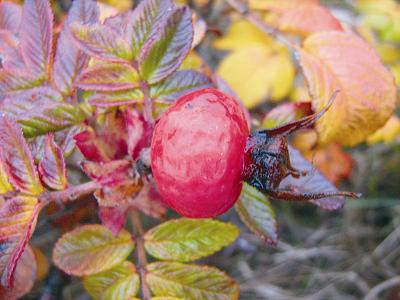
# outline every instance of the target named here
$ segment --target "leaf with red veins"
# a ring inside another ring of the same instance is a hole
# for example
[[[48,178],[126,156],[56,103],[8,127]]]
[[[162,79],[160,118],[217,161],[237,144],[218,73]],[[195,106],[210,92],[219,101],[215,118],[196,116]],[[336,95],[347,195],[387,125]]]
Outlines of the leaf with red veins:
[[[132,166],[130,161],[124,160],[115,160],[109,162],[103,163],[101,162],[99,163],[87,161],[81,163],[81,166],[86,175],[92,179],[95,180],[104,186],[115,186],[123,182],[132,176]]]
[[[8,2],[4,2],[0,3],[0,29],[8,30],[9,31],[15,33],[17,33],[21,20],[21,7],[18,5],[14,3]]]
[[[16,189],[24,193],[31,195],[38,195],[43,192],[43,188],[40,182],[39,178],[33,159],[32,155],[22,134],[22,131],[18,124],[13,120],[7,117],[0,117],[0,140],[1,156],[0,158],[3,162],[10,182],[14,187]]]
[[[100,189],[96,191],[94,195],[96,198],[100,206],[107,207],[111,207],[123,205],[129,205],[135,198],[142,188],[143,184],[142,180],[138,179],[127,179],[121,178],[121,182],[115,183],[114,181],[112,185],[105,185]]]
[[[20,47],[27,69],[31,70],[32,74],[39,78],[43,79],[48,77],[50,62],[52,56],[53,24],[53,19],[54,17],[48,0],[25,0],[22,9],[22,14],[19,32],[20,40]]]
[[[2,56],[1,63],[2,67],[9,70],[24,69],[24,64],[23,59],[19,51],[18,40],[16,36],[9,31],[5,30],[0,30],[0,52]],[[1,21],[1,15],[0,17],[0,23]],[[0,3],[0,7],[1,5],[3,3]]]
[[[122,115],[118,112],[116,113],[106,113],[104,122],[96,124],[95,129],[89,127],[84,131],[78,134],[74,138],[77,146],[85,157],[89,160],[99,162],[104,162],[123,158],[127,153],[127,146],[126,142],[127,136],[125,123]]]
[[[137,159],[142,149],[150,146],[153,130],[154,129],[153,125],[145,121],[143,115],[139,114],[136,110],[127,110],[124,115],[125,119],[128,136],[127,140],[128,148],[128,154],[132,157],[133,161]]]
[[[5,193],[13,191],[13,188],[8,179],[8,177],[1,159],[0,160],[0,195],[3,194],[7,194]],[[1,153],[1,149],[0,147],[0,151]],[[0,201],[0,205],[1,207],[1,203]],[[1,158],[1,154],[0,156]]]
[[[75,143],[74,136],[78,134],[82,130],[83,126],[79,125],[76,125],[61,131],[56,132],[55,135],[55,141],[56,141],[65,157],[69,156],[73,151],[75,148]]]
[[[2,95],[28,89],[40,84],[40,82],[35,79],[29,72],[24,69],[0,69],[0,95]]]
[[[117,63],[103,63],[94,65],[86,69],[77,80],[77,86],[83,90],[104,91],[116,91],[120,90],[131,89],[139,87],[139,75],[137,71],[129,64]]]
[[[97,92],[93,95],[89,97],[88,102],[93,105],[100,107],[110,107],[130,104],[141,103],[143,99],[143,92],[138,88],[133,89],[120,91],[108,92]]]
[[[145,43],[138,58],[142,77],[151,84],[157,83],[170,75],[178,69],[184,59],[190,51],[193,38],[193,33],[192,16],[188,7],[184,6],[175,10],[162,22],[157,25]]]
[[[37,217],[41,208],[41,206],[35,197],[25,196],[17,196],[17,197],[6,200],[0,208],[0,262],[1,284],[6,287],[13,287],[14,274],[19,260],[35,228]]]
[[[296,169],[302,171],[310,171],[309,175],[298,177],[300,178],[294,178],[290,176],[286,177],[280,184],[279,188],[287,189],[302,193],[336,192],[340,191],[333,184],[317,170],[313,169],[313,165],[306,160],[300,153],[299,151],[289,146],[289,154],[291,165]],[[342,208],[345,203],[345,197],[341,196],[337,196],[335,197],[331,197],[314,200],[308,201],[326,210],[336,210]]]
[[[16,267],[15,274],[15,280],[13,288],[7,288],[0,286],[0,299],[5,299],[10,300],[19,299],[28,293],[32,288],[34,284],[36,276],[37,266],[37,262],[34,253],[29,245],[28,245],[23,252],[19,261]]]
[[[66,170],[63,154],[59,146],[55,143],[53,134],[48,134],[45,140],[44,155],[38,167],[39,173],[42,181],[45,185],[54,190],[61,190],[65,189],[67,185]]]
[[[75,22],[81,22],[85,24],[92,24],[98,21],[99,15],[99,10],[96,1],[92,0],[74,0],[72,4],[59,36],[57,44],[57,49],[54,62],[53,73],[53,80],[57,88],[65,95],[71,94],[76,78],[86,67],[89,60],[89,56],[79,49],[73,42],[73,38],[69,30],[70,25]]]
[[[113,234],[115,236],[117,236],[124,226],[125,224],[128,212],[128,208],[123,206],[119,207],[106,207],[100,206],[98,210],[99,214],[99,217],[103,225],[107,227]]]
[[[128,45],[128,42],[120,36],[119,36],[117,32],[110,27],[102,24],[96,24],[86,25],[79,23],[70,24],[70,29],[79,48],[87,54],[101,60],[112,62],[126,62],[132,60],[132,52]]]

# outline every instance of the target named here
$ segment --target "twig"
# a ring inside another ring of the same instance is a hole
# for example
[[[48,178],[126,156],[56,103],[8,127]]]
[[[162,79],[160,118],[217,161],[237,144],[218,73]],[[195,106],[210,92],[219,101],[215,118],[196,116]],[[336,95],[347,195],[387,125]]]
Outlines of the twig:
[[[247,6],[243,4],[237,0],[225,0],[228,4],[246,18],[252,23],[268,35],[274,38],[281,43],[294,50],[296,50],[297,47],[290,41],[277,29],[268,25],[256,14],[250,11]]]
[[[155,123],[154,122],[153,115],[153,101],[151,98],[150,94],[150,90],[147,82],[145,81],[141,81],[140,84],[141,89],[144,95],[144,99],[143,108],[144,117],[145,121],[151,124]]]
[[[61,191],[50,191],[42,193],[39,197],[39,201],[40,201],[45,205],[51,202],[57,201],[61,201],[63,202],[75,200],[92,193],[99,188],[100,188],[100,184],[95,181],[89,181],[91,182],[84,183],[79,185],[73,186]]]
[[[364,300],[374,300],[381,299],[377,297],[381,294],[381,293],[390,288],[395,286],[400,285],[400,276],[396,276],[377,285],[373,288],[370,291],[364,298]]]
[[[146,281],[146,273],[147,259],[144,247],[143,237],[144,231],[141,222],[139,213],[135,210],[133,210],[131,215],[131,219],[136,235],[135,235],[137,255],[138,257],[138,263],[137,268],[139,272],[142,292],[143,300],[148,300],[151,298],[151,294],[150,290]]]

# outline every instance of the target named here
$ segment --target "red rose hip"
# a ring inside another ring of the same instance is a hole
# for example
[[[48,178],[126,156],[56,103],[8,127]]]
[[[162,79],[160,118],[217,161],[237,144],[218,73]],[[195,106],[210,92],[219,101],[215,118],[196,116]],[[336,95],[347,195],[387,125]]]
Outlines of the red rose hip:
[[[231,97],[215,89],[203,89],[188,94],[178,99],[162,116],[155,127],[151,145],[151,163],[153,175],[159,191],[165,202],[183,216],[194,218],[214,217],[223,213],[233,206],[240,194],[242,186],[241,180],[244,158],[244,150],[249,132],[247,121],[244,113],[239,103]]]

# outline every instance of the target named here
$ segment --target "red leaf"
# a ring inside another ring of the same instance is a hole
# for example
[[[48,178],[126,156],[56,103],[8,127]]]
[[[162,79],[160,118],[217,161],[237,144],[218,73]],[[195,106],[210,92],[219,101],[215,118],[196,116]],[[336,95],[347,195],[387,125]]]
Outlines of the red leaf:
[[[153,187],[148,184],[145,184],[140,192],[131,202],[131,206],[141,211],[146,214],[155,218],[160,218],[165,215],[167,211],[167,207],[162,200],[161,196],[159,194]]]
[[[69,27],[73,22],[81,22],[85,24],[91,24],[98,21],[99,11],[95,0],[74,0],[69,11],[63,27],[60,33],[57,45],[57,50],[54,63],[53,74],[53,79],[56,86],[63,94],[67,95],[71,93],[75,80],[77,77],[84,69],[87,65],[89,57],[75,46],[73,43],[73,39],[70,34]]]
[[[25,196],[20,196],[6,200],[0,208],[0,264],[1,282],[4,287],[13,287],[13,282],[14,274],[18,261],[23,253],[28,241],[34,230],[36,224],[36,220],[41,207],[36,198]]]
[[[132,66],[128,64],[116,63],[104,63],[102,64],[98,64],[88,68],[79,78],[77,81],[77,86],[82,89],[86,90],[105,91],[114,91],[135,88],[139,86],[139,76],[136,70]]]
[[[125,119],[127,130],[128,136],[127,140],[128,148],[128,154],[135,160],[137,159],[142,149],[150,146],[153,130],[153,126],[145,121],[142,115],[141,115],[135,110],[125,110]]]
[[[50,60],[52,56],[53,21],[53,14],[48,0],[25,0],[22,9],[22,18],[19,32],[20,38],[20,49],[26,65],[29,70],[36,76],[42,78],[46,78],[49,72]]]
[[[308,192],[312,193],[325,192],[336,192],[339,190],[327,179],[317,170],[313,170],[313,166],[301,155],[299,151],[289,146],[289,155],[292,166],[296,169],[303,171],[311,171],[310,175],[298,178],[294,178],[289,176],[282,181],[279,187],[285,189],[291,189],[298,186],[298,192]],[[310,202],[324,209],[329,210],[335,210],[339,209],[343,207],[345,203],[345,197],[340,196],[336,197],[326,198],[314,200],[310,200]]]
[[[124,226],[125,224],[128,211],[128,207],[106,207],[100,206],[99,209],[99,216],[102,223],[105,226],[116,236],[117,236]]]
[[[39,173],[44,184],[45,184],[52,189],[57,190],[61,190],[65,189],[67,185],[66,170],[65,163],[62,151],[59,147],[54,141],[54,136],[51,134],[47,134],[45,142],[44,155],[38,167]]]
[[[127,179],[128,175],[124,178],[121,178],[121,181],[117,183],[114,181],[112,185],[107,185],[103,186],[100,190],[97,190],[94,194],[100,206],[115,207],[115,206],[128,205],[133,201],[142,188],[143,183],[140,178],[132,179]]]
[[[33,287],[36,276],[37,266],[37,262],[34,254],[30,246],[27,246],[22,254],[15,271],[15,280],[13,288],[5,288],[0,285],[0,299],[4,299],[11,300],[18,299],[22,297],[30,291]]]
[[[12,32],[15,33],[17,32],[21,21],[21,8],[19,5],[9,2],[3,2],[1,3],[0,4],[0,29],[4,29]]]
[[[11,184],[18,190],[27,194],[34,195],[38,195],[43,191],[31,153],[19,127],[16,122],[7,117],[0,117],[0,158],[3,162]]]
[[[95,180],[103,185],[111,186],[115,186],[123,182],[130,177],[132,170],[132,166],[130,162],[126,160],[116,160],[109,162],[103,163],[99,163],[86,161],[81,163],[82,168],[88,177]]]
[[[74,136],[75,136],[82,130],[82,126],[78,125],[76,125],[64,130],[55,133],[55,141],[56,141],[65,157],[69,156],[73,151],[75,147],[75,143]]]
[[[123,117],[118,113],[107,113],[105,116],[105,122],[96,124],[95,131],[90,126],[84,131],[78,134],[74,137],[77,146],[85,157],[89,160],[100,162],[104,162],[123,158],[127,153],[127,146],[126,142],[127,136],[125,123]]]
[[[113,62],[125,62],[132,59],[132,54],[127,41],[122,38],[118,33],[110,27],[100,24],[85,25],[78,23],[74,23],[69,27],[79,48],[89,55],[98,58],[98,59]]]

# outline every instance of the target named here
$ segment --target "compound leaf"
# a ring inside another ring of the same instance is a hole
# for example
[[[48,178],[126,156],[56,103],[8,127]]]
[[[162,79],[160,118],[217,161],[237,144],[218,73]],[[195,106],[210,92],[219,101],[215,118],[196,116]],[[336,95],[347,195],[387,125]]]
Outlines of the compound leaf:
[[[188,265],[175,262],[157,262],[148,265],[146,279],[152,291],[155,296],[165,296],[176,297],[185,299],[206,300],[230,300],[239,298],[239,288],[235,281],[229,277],[223,272],[213,267],[193,265]]]
[[[242,189],[242,192],[235,207],[241,219],[250,230],[257,235],[260,239],[269,244],[275,245],[278,241],[278,227],[275,213],[270,202],[267,197],[256,189],[246,183],[245,183]]]
[[[108,107],[138,103],[142,102],[143,98],[143,92],[138,88],[134,88],[136,89],[131,89],[127,90],[110,92],[97,92],[89,97],[88,102],[93,105],[100,107]]]
[[[129,232],[122,230],[116,238],[111,231],[101,225],[93,224],[95,225],[85,225],[77,228],[61,237],[56,244],[53,250],[53,260],[56,265],[65,272],[76,276],[89,275],[95,274],[109,269],[119,264],[125,260],[134,248],[134,242]]]

